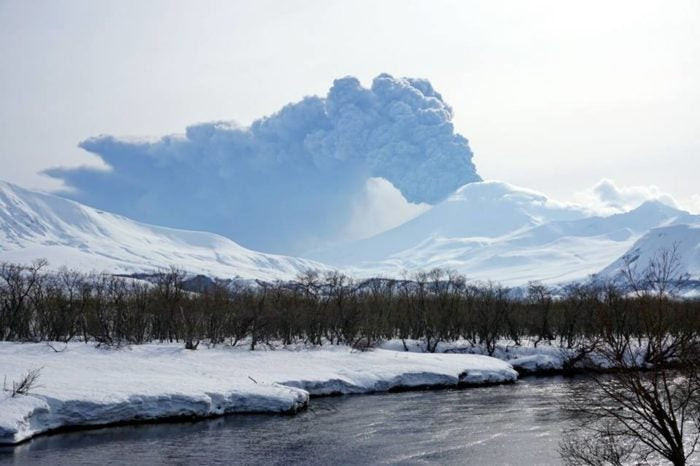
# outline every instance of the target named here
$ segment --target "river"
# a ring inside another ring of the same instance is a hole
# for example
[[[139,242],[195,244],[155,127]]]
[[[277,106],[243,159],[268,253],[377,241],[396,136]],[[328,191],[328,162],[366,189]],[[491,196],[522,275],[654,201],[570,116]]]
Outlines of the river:
[[[560,406],[568,384],[581,382],[575,379],[560,377],[526,377],[515,384],[458,390],[443,390],[318,398],[312,399],[310,409],[293,416],[265,415],[235,415],[194,422],[124,426],[62,433],[36,438],[17,447],[0,449],[0,465],[73,465],[96,464],[104,465],[243,464],[249,465],[324,464],[346,465],[383,464],[410,464],[537,465],[561,464],[557,449],[567,419]]]

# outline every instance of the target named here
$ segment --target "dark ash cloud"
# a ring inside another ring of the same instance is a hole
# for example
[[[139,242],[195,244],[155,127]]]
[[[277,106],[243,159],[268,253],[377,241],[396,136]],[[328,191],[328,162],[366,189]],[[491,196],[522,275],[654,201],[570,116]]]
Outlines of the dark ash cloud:
[[[371,88],[364,88],[353,76],[336,80],[325,98],[309,97],[286,106],[273,115],[257,120],[249,127],[241,127],[229,122],[210,122],[187,127],[185,135],[166,136],[155,142],[133,142],[109,136],[94,137],[81,143],[80,147],[98,156],[112,168],[108,171],[86,168],[53,168],[46,173],[63,181],[73,190],[64,194],[85,203],[146,222],[181,228],[213,231],[229,237],[250,248],[273,252],[296,253],[334,239],[350,220],[353,202],[363,191],[367,178],[380,177],[391,182],[409,202],[434,204],[464,184],[479,180],[467,140],[454,132],[451,109],[426,80],[394,77],[384,74],[374,79]]]

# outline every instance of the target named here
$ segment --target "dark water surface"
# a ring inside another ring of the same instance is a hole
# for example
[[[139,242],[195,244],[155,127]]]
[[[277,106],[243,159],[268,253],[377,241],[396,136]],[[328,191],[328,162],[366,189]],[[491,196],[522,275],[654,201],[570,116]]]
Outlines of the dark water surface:
[[[566,418],[559,405],[564,395],[563,390],[568,384],[581,382],[563,377],[524,378],[513,385],[455,390],[444,390],[321,398],[312,399],[310,410],[293,416],[261,415],[234,415],[199,422],[126,426],[57,434],[38,438],[13,449],[0,449],[0,464],[76,465],[87,464],[115,465],[230,464],[330,464],[341,465],[364,464],[428,464],[519,465],[560,464],[557,448]]]

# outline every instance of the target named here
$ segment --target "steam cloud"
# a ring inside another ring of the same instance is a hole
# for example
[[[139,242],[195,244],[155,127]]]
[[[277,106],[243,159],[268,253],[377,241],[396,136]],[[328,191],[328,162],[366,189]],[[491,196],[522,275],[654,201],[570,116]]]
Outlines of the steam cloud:
[[[395,186],[408,202],[434,204],[464,184],[480,180],[472,161],[472,153],[465,138],[454,132],[451,109],[426,80],[393,77],[384,73],[374,79],[371,88],[364,88],[353,76],[336,80],[325,98],[312,96],[286,106],[277,113],[258,120],[246,128],[227,122],[204,123],[187,127],[185,135],[167,135],[155,142],[132,142],[105,135],[81,142],[80,147],[101,157],[111,169],[73,168],[56,168],[46,171],[51,176],[62,179],[71,190],[66,195],[82,202],[143,221],[172,227],[212,231],[225,235],[248,247],[271,252],[296,253],[334,240],[348,230],[359,198],[364,195],[369,178],[383,178]]]
[[[669,194],[663,191],[658,187],[653,185],[647,186],[619,186],[612,180],[605,178],[592,187],[584,191],[575,194],[576,200],[595,212],[605,215],[609,215],[614,213],[625,212],[638,206],[644,202],[653,200],[658,201],[675,208],[682,208],[674,198]]]

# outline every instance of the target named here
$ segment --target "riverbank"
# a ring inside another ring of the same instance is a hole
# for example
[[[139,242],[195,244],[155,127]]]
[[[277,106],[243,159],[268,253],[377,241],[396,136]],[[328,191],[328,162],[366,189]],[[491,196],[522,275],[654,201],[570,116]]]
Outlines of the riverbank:
[[[490,356],[510,364],[521,376],[528,375],[570,375],[591,372],[603,372],[611,369],[611,361],[598,351],[587,351],[583,353],[580,348],[566,348],[555,343],[543,341],[538,344],[529,339],[524,339],[517,344],[510,340],[500,340],[496,343]],[[484,345],[474,344],[462,338],[451,342],[441,342],[436,345],[434,353],[439,354],[457,354],[488,355],[488,351]],[[428,349],[424,340],[398,339],[384,341],[379,347],[388,350],[416,353],[426,353]],[[628,352],[630,366],[644,367],[644,358],[645,352],[643,347],[631,346]]]
[[[515,382],[518,373],[508,363],[488,356],[465,354],[431,354],[393,351],[388,349],[359,352],[344,346],[298,347],[251,351],[240,347],[201,348],[195,351],[185,350],[181,344],[146,344],[119,348],[97,347],[93,344],[0,343],[0,376],[4,377],[8,389],[29,370],[40,369],[37,385],[26,393],[13,397],[4,389],[0,394],[0,444],[16,444],[42,433],[69,427],[90,426],[164,419],[209,417],[232,413],[268,412],[273,413],[293,413],[308,406],[309,396],[317,396]]]
[[[0,447],[0,465],[91,466],[97,464],[165,464],[176,458],[181,464],[242,464],[251,466],[290,465],[329,465],[407,464],[474,465],[522,464],[555,465],[562,464],[558,449],[562,431],[569,427],[568,413],[561,409],[572,384],[585,383],[585,378],[552,377],[526,377],[512,384],[460,390],[411,391],[402,393],[313,398],[309,408],[292,416],[238,414],[194,422],[154,423],[75,431],[39,437],[15,447]]]

